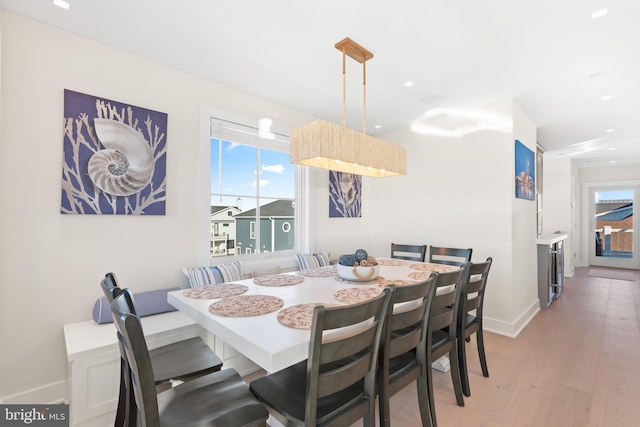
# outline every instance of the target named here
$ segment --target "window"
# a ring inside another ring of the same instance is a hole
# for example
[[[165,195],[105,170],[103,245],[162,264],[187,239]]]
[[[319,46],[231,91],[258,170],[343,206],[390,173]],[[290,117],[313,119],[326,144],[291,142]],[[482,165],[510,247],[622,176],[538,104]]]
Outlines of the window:
[[[224,220],[217,219],[223,223],[229,240],[235,245],[233,251],[228,251],[231,256],[263,254],[275,252],[305,251],[309,238],[308,225],[308,197],[303,197],[304,192],[308,191],[308,168],[297,167],[289,162],[288,131],[272,127],[271,132],[273,139],[262,139],[258,137],[258,121],[204,107],[202,119],[209,113],[210,138],[208,150],[210,162],[208,182],[211,213],[221,209],[227,212]],[[214,222],[214,214],[209,221]]]

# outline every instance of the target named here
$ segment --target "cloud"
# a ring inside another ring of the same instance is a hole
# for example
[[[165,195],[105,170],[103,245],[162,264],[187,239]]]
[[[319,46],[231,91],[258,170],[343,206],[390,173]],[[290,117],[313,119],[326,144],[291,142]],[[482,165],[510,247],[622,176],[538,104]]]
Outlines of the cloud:
[[[270,181],[261,179],[259,182],[260,187],[264,187],[270,184]],[[258,183],[257,181],[253,181],[250,185],[249,183],[250,186],[255,187],[256,187]]]
[[[267,172],[271,172],[279,174],[283,174],[285,170],[285,169],[284,165],[280,164],[276,164],[278,165],[262,165],[262,166],[261,170]]]

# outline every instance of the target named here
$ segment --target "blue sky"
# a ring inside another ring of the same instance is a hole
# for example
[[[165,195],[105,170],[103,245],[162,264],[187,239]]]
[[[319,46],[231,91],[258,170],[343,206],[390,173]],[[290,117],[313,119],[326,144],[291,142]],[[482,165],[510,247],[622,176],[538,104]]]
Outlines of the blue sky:
[[[595,194],[595,198],[596,202],[604,200],[633,200],[633,190],[617,190],[613,191],[597,191]]]
[[[278,198],[294,198],[295,194],[294,185],[294,167],[289,161],[289,154],[250,146],[223,141],[221,151],[218,139],[211,139],[211,193],[216,194],[220,190],[223,194],[231,196],[221,198],[212,196],[212,205],[235,205],[235,200],[239,197],[243,199],[243,210],[255,209],[255,199],[259,185],[260,198],[265,197],[271,198],[260,203],[264,204]],[[221,153],[223,162],[222,174],[220,175],[218,166]],[[260,155],[259,169],[257,165],[258,151]],[[260,173],[258,181],[258,169]]]

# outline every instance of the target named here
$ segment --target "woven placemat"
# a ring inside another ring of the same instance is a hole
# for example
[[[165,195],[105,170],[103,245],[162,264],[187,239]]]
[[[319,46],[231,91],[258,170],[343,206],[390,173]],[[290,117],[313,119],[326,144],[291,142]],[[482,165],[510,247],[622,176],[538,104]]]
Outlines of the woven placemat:
[[[209,311],[214,314],[229,317],[245,317],[256,316],[269,313],[280,309],[284,304],[283,300],[277,297],[264,295],[242,295],[223,299],[214,303],[209,306]]]
[[[317,306],[322,305],[326,307],[334,307],[339,306],[338,304],[326,303],[307,303],[303,304],[298,304],[285,308],[279,312],[277,318],[280,323],[288,327],[296,329],[310,329],[312,325],[314,308]]]
[[[244,293],[248,290],[248,286],[237,284],[220,284],[216,285],[207,285],[186,290],[182,293],[185,297],[197,299],[217,299],[240,295]]]
[[[268,275],[260,277],[254,278],[253,281],[255,284],[265,286],[284,286],[295,285],[304,282],[304,277],[296,275],[278,275]]]
[[[357,285],[372,285],[385,286],[386,281],[383,277],[379,277],[375,279],[368,281],[356,281],[344,279],[338,276],[334,278],[336,280],[343,283]]]
[[[431,272],[415,272],[408,274],[408,277],[412,279],[414,279],[418,281],[423,281],[429,278],[431,274]]]
[[[328,266],[308,269],[298,271],[298,274],[302,276],[313,277],[330,277],[338,275],[337,271],[337,267],[334,265],[330,265],[332,266]]]
[[[334,293],[334,298],[339,301],[346,304],[355,304],[372,299],[379,295],[382,291],[381,287],[376,288],[353,288],[341,289]]]
[[[411,269],[428,272],[430,273],[435,272],[448,272],[457,270],[461,267],[439,264],[428,263],[426,264],[412,264],[409,266]]]
[[[385,287],[391,285],[401,286],[405,286],[415,284],[419,282],[420,281],[412,280],[400,280],[386,279],[384,285]]]
[[[397,259],[381,258],[377,258],[377,263],[382,266],[403,266],[408,264],[410,262],[403,260]]]

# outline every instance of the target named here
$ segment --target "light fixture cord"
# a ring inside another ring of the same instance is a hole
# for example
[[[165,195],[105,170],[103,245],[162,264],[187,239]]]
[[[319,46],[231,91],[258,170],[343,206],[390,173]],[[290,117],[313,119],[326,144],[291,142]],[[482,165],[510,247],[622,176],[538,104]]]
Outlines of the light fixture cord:
[[[363,64],[363,134],[366,135],[367,133],[367,127],[366,106],[366,61],[364,61]]]
[[[347,110],[346,109],[346,49],[347,48],[343,47],[343,127],[345,130],[347,125],[346,122],[346,114]]]

